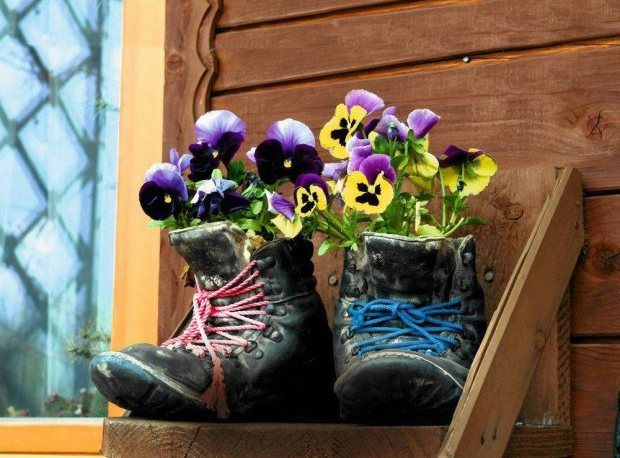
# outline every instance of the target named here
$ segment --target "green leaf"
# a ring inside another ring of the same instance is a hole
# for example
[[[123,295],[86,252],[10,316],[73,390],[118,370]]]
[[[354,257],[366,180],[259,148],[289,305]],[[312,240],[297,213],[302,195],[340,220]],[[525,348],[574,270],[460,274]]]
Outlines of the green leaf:
[[[375,152],[387,154],[389,150],[389,144],[387,140],[383,136],[379,135],[375,137],[374,144],[374,148]]]
[[[319,246],[318,251],[318,255],[321,256],[328,252],[330,250],[336,248],[336,244],[331,240],[327,239]]]
[[[428,224],[423,224],[418,227],[418,228],[416,232],[416,235],[421,236],[441,236],[442,234],[440,230],[436,227]]]
[[[150,220],[147,225],[147,227],[154,228],[162,228],[164,223],[162,222],[164,221],[154,220]]]
[[[211,178],[217,178],[221,179],[223,178],[223,174],[222,174],[221,170],[216,168],[217,169],[214,169],[212,173]]]
[[[244,178],[245,167],[243,162],[239,160],[235,160],[229,163],[228,170],[228,178],[234,181],[240,185]]]
[[[463,223],[463,225],[484,225],[487,223],[481,217],[477,216],[468,216]]]
[[[201,219],[197,218],[195,218],[191,220],[190,225],[191,227],[196,226],[202,223]]]
[[[250,204],[251,212],[255,215],[257,215],[261,213],[263,207],[263,203],[261,200],[257,200],[253,202]]]

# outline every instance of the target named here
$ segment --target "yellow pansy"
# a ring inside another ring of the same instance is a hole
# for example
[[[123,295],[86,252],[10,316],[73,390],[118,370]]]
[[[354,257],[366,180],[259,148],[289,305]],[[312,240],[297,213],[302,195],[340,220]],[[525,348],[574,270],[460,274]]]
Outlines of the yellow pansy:
[[[342,195],[345,204],[350,207],[367,214],[383,213],[394,197],[394,191],[390,182],[384,178],[384,172],[379,173],[373,183],[370,183],[365,174],[359,171],[354,171],[347,178]]]
[[[341,159],[345,159],[350,155],[346,149],[346,142],[359,128],[362,120],[367,115],[367,111],[359,105],[354,105],[349,110],[345,104],[340,104],[336,107],[334,115],[324,126],[321,130],[319,136],[320,144],[326,149],[335,157]]]
[[[492,176],[497,172],[497,165],[494,159],[480,150],[472,148],[467,151],[462,150],[451,145],[440,158],[440,162],[444,184],[453,192],[458,191],[463,195],[476,195],[483,191],[488,185]]]
[[[302,228],[302,223],[301,218],[296,214],[292,220],[287,219],[282,213],[278,215],[270,221],[282,232],[282,234],[286,237],[292,238],[299,234]]]

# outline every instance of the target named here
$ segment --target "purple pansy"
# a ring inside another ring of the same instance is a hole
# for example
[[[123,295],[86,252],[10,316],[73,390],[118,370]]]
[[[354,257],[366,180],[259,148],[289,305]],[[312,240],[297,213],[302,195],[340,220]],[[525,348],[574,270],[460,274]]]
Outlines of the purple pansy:
[[[203,184],[199,186],[191,203],[195,204],[199,203],[197,217],[204,220],[211,215],[216,215],[220,213],[228,214],[245,208],[249,206],[250,200],[234,191],[237,185],[234,181],[217,178],[211,178]]]
[[[374,183],[378,175],[383,172],[383,175],[386,180],[393,184],[396,180],[396,173],[391,164],[390,157],[384,154],[374,154],[361,161],[357,170],[365,175],[369,183]],[[350,172],[356,171],[354,169]]]
[[[254,154],[260,178],[267,184],[273,184],[280,179],[285,177],[294,182],[302,173],[313,173],[320,174],[323,169],[323,163],[315,148],[315,140],[311,130],[303,123],[289,118],[275,123],[268,129],[266,140],[257,146]]]
[[[295,205],[280,194],[276,192],[272,192],[266,191],[267,196],[268,200],[268,210],[272,213],[277,214],[281,214],[290,221],[293,221],[295,214],[295,210],[294,212]]]
[[[190,161],[191,172],[189,176],[192,181],[198,181],[210,178],[213,170],[217,168],[222,161],[227,168],[234,155],[238,150],[246,137],[246,127],[242,120],[232,112],[225,110],[215,110],[202,115],[195,124],[195,132],[197,143],[190,145],[189,149],[193,156]]]
[[[362,89],[357,89],[349,92],[345,97],[345,105],[349,111],[354,106],[360,106],[368,113],[381,109],[384,105],[384,101],[380,97],[373,93]]]
[[[337,182],[341,177],[347,170],[348,163],[350,162],[345,160],[340,162],[330,163],[324,163],[324,169],[322,175],[327,178],[331,179]]]
[[[407,139],[407,135],[409,130],[408,126],[401,122],[392,114],[384,115],[376,126],[374,130],[381,135],[386,138],[391,140],[404,141]]]
[[[327,208],[327,197],[329,193],[327,185],[324,179],[319,175],[312,173],[306,173],[299,176],[295,183],[294,195],[295,203],[295,209],[296,213],[303,217],[307,217],[313,213],[315,209],[322,211]]]
[[[470,151],[466,151],[461,149],[454,145],[450,145],[438,159],[440,167],[442,168],[459,166],[469,161],[470,161],[485,153],[480,150]]]
[[[178,152],[176,148],[172,148],[169,153],[169,158],[170,164],[175,165],[180,174],[182,174],[188,169],[190,165],[190,161],[192,157],[190,154],[183,154],[180,158]]]
[[[407,122],[409,128],[413,130],[414,134],[417,139],[423,138],[437,123],[440,119],[440,117],[430,109],[415,109],[408,115]]]
[[[353,171],[358,170],[361,162],[372,154],[372,143],[367,139],[358,137],[356,134],[347,141],[346,148],[349,153],[349,162],[347,170],[350,174]]]
[[[148,169],[145,175],[145,181],[139,192],[139,201],[144,212],[150,217],[155,220],[164,220],[172,215],[176,215],[183,209],[183,202],[187,201],[188,197],[188,193],[187,188],[179,170],[178,165],[167,163],[155,164]]]
[[[366,124],[365,129],[366,136],[367,136],[371,133],[370,132],[374,131],[376,127],[383,117],[390,115],[395,115],[397,110],[395,106],[390,106],[385,109],[382,114],[382,117],[379,117],[373,118]]]

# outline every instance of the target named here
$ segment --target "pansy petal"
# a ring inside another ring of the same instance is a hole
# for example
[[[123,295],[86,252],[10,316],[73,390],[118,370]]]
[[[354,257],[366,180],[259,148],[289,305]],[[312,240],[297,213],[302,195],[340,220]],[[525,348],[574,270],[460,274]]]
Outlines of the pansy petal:
[[[278,140],[273,139],[271,140],[265,140],[256,147],[255,154],[256,163],[260,179],[267,184],[274,184],[277,180],[286,176],[286,171],[284,167],[285,156],[281,144]]]
[[[346,161],[342,161],[334,163],[328,163],[324,164],[324,169],[322,175],[327,178],[331,179],[335,181],[339,180],[342,175],[344,174],[350,161]]]
[[[230,162],[235,154],[239,149],[244,140],[244,136],[238,133],[232,132],[226,132],[221,136],[219,140],[215,146],[220,156],[221,160],[227,167]]]
[[[252,162],[256,163],[255,153],[256,151],[256,147],[252,147],[246,154],[247,158]]]
[[[481,193],[488,185],[491,177],[489,176],[476,175],[476,174],[466,171],[464,179],[464,185],[461,194],[465,196],[473,195],[477,195]]]
[[[349,154],[346,148],[346,142],[349,137],[349,113],[347,107],[343,104],[339,104],[336,108],[333,116],[322,128],[319,135],[319,140],[322,147],[326,149],[335,157],[339,159],[347,159]]]
[[[327,193],[323,187],[312,184],[309,188],[310,193],[314,196],[316,196],[316,201],[317,209],[321,211],[325,210],[327,207]]]
[[[349,110],[356,105],[361,107],[368,113],[378,110],[384,107],[384,101],[374,93],[361,89],[350,91],[345,97],[345,105]]]
[[[441,174],[443,181],[444,185],[448,187],[451,192],[456,192],[459,180],[459,168],[455,167],[441,168]]]
[[[192,155],[187,153],[182,155],[178,162],[178,166],[180,173],[182,173],[186,171],[190,166],[190,162],[192,158]]]
[[[287,153],[292,153],[297,145],[303,144],[315,147],[315,140],[314,135],[309,127],[305,124],[299,121],[287,117],[287,119],[275,122],[268,128],[266,138],[269,139],[275,139],[281,142],[284,152]]]
[[[440,167],[445,168],[447,167],[458,166],[462,164],[467,161],[468,156],[468,152],[457,147],[453,145],[449,145],[439,158],[439,163]]]
[[[146,181],[141,187],[139,193],[139,201],[144,212],[152,219],[161,221],[176,213],[180,210],[179,197],[174,191],[168,192],[162,189],[158,184],[153,181]]]
[[[286,176],[288,176],[291,181],[295,181],[299,176],[305,173],[321,174],[323,170],[323,162],[320,158],[316,150],[313,146],[302,144],[298,144],[290,158],[290,167],[288,163],[285,164]]]
[[[309,189],[311,185],[315,185],[322,189],[326,196],[328,193],[328,189],[327,185],[325,181],[322,177],[317,174],[311,173],[307,173],[299,176],[295,183],[295,189],[302,188]]]
[[[217,144],[223,134],[229,132],[239,134],[244,140],[246,136],[246,127],[242,120],[235,114],[227,110],[213,110],[199,117],[195,124],[194,130],[196,138],[213,146]]]
[[[347,169],[349,173],[359,169],[361,162],[367,158],[372,155],[372,145],[369,139],[359,139],[354,135],[347,143],[347,149],[350,154],[349,164]]]
[[[410,129],[412,129],[416,138],[422,138],[435,126],[440,119],[439,116],[429,109],[416,109],[410,113],[407,119],[407,123]]]
[[[174,170],[171,170],[162,168],[154,172],[151,177],[151,181],[155,182],[162,189],[176,192],[184,201],[188,201],[188,191],[183,178],[176,169],[174,166]]]
[[[394,196],[394,191],[390,183],[380,175],[374,183],[370,183],[365,175],[359,171],[354,171],[347,179],[342,194],[343,199],[346,205],[357,210],[367,214],[383,213],[392,200]]]
[[[385,115],[381,120],[376,126],[375,131],[384,137],[389,139],[389,135],[395,136],[395,140],[403,141],[407,139],[409,128],[403,123],[398,120],[395,116],[391,115]]]
[[[294,204],[288,200],[278,193],[273,193],[266,190],[268,198],[268,210],[275,214],[279,214],[283,215],[290,221],[292,221],[294,217]]]
[[[496,173],[498,168],[496,163],[493,158],[485,154],[481,154],[472,161],[470,166],[474,171],[478,175],[491,177]]]
[[[391,164],[390,157],[383,154],[374,154],[363,160],[358,170],[365,175],[371,185],[376,179],[382,172],[386,180],[392,183],[396,182],[396,173]]]
[[[169,152],[169,160],[170,164],[177,166],[179,161],[179,156],[178,152],[176,148],[171,148]]]
[[[228,214],[246,208],[251,204],[249,199],[234,191],[227,191],[220,202],[220,211],[225,214]]]
[[[298,216],[295,216],[293,220],[289,220],[283,215],[279,215],[274,218],[271,221],[282,233],[285,237],[292,238],[298,235],[301,231],[303,226],[301,220]]]
[[[414,153],[411,158],[411,163],[408,169],[408,175],[419,176],[426,179],[429,179],[435,176],[439,167],[438,159],[432,153]]]
[[[418,191],[427,192],[432,191],[434,179],[427,179],[419,176],[411,175],[407,176],[414,185]]]

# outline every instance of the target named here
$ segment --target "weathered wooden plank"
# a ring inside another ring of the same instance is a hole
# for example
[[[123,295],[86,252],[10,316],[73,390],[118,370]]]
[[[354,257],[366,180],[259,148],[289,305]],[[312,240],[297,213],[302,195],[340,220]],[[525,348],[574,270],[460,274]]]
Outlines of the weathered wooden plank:
[[[580,336],[594,335],[605,336],[620,336],[620,199],[620,195],[592,197],[585,199],[585,228],[587,236],[587,242],[584,259],[578,264],[573,285],[572,318],[572,334]]]
[[[441,450],[440,456],[500,456],[504,451],[537,363],[571,275],[583,242],[581,179],[579,173],[571,169],[563,169],[559,175],[557,183],[518,264],[477,354]],[[560,251],[563,255],[561,260],[556,256]]]
[[[333,457],[391,457],[396,456],[435,457],[447,427],[365,426],[338,424],[275,424],[238,423],[234,424],[195,423],[151,421],[127,418],[109,418],[105,420],[102,450],[108,457],[141,457],[158,458],[183,456],[190,457],[291,457],[310,456]],[[516,426],[505,455],[515,457],[564,457],[570,454],[572,438],[571,429],[563,427],[537,428]]]
[[[285,19],[323,14],[340,10],[395,2],[395,0],[272,0],[260,0],[260,6],[257,6],[256,0],[224,0],[222,14],[218,24],[219,28],[227,28],[245,25],[261,23]]]
[[[615,0],[589,0],[586,7],[578,0],[502,0],[452,1],[441,0],[392,5],[366,12],[353,11],[348,14],[220,33],[214,42],[221,69],[215,85],[217,91],[277,82],[296,80],[416,62],[443,59],[448,57],[568,42],[620,34],[620,8]],[[248,11],[262,11],[262,6]]]
[[[608,457],[613,455],[614,446],[613,442],[616,415],[617,411],[617,397],[620,386],[620,342],[613,344],[580,344],[571,346],[572,386],[572,421],[575,433],[574,452],[574,458]]]
[[[586,190],[620,189],[620,93],[616,85],[620,78],[620,39],[561,46],[537,52],[515,52],[491,55],[465,63],[457,61],[375,73],[363,76],[351,76],[214,97],[212,103],[214,108],[227,108],[242,116],[248,127],[247,149],[261,141],[268,126],[272,121],[292,116],[308,124],[317,133],[349,90],[361,87],[377,92],[390,104],[399,104],[401,117],[405,117],[409,110],[416,107],[429,107],[443,116],[442,120],[431,134],[431,149],[438,154],[449,144],[480,147],[493,154],[503,169],[518,168],[528,165],[557,165],[577,167],[583,173]],[[327,152],[320,150],[324,160],[331,160]]]

